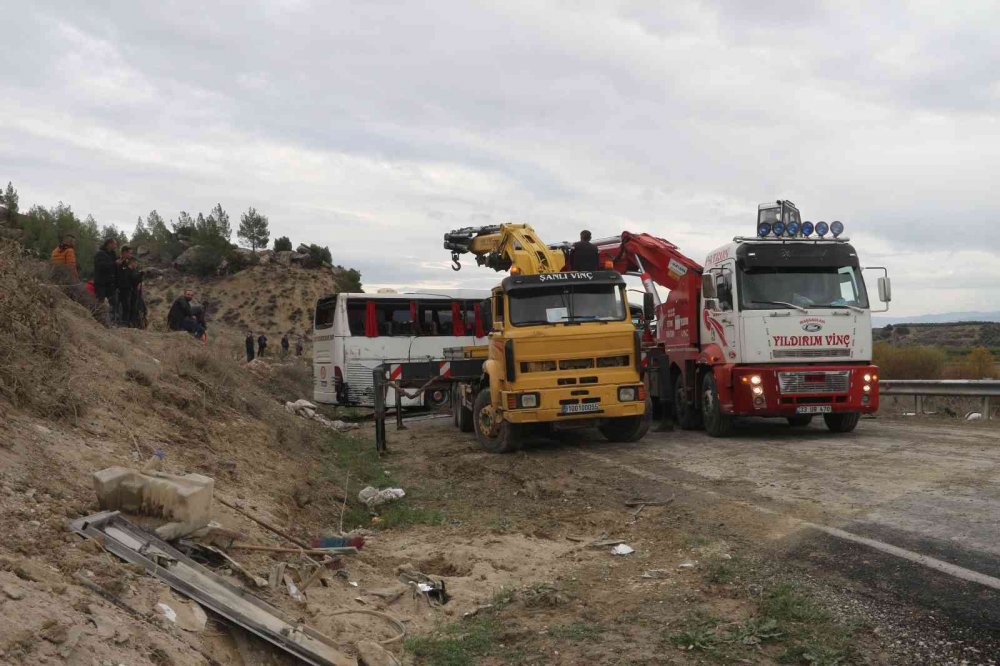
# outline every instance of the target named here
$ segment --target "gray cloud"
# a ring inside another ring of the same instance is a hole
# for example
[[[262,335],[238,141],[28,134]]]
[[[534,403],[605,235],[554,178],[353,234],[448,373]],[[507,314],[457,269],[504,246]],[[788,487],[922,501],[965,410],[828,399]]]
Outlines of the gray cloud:
[[[863,254],[867,242],[901,279],[895,289],[900,312],[954,309],[955,293],[927,292],[912,270],[913,251],[981,252],[964,257],[970,271],[985,270],[999,258],[994,247],[982,252],[1000,212],[993,182],[999,169],[1000,56],[989,32],[1000,12],[987,4],[843,6],[839,3],[646,2],[524,3],[327,3],[287,0],[251,3],[109,3],[41,2],[3,13],[19,17],[0,56],[0,157],[27,202],[50,204],[62,198],[79,212],[128,227],[154,207],[170,218],[180,210],[207,210],[218,200],[232,212],[253,205],[270,215],[274,234],[331,245],[337,262],[359,266],[370,284],[424,283],[487,286],[496,277],[470,267],[457,276],[449,271],[440,236],[452,227],[514,219],[529,221],[551,240],[573,238],[582,225],[603,236],[628,228],[669,237],[697,259],[735,234],[751,231],[757,202],[789,196],[813,219],[843,219]]]

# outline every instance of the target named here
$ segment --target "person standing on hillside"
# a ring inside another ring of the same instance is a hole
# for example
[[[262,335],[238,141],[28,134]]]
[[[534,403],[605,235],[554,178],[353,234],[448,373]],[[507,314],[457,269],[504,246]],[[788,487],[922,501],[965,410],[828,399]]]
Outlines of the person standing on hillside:
[[[254,349],[254,339],[252,331],[248,331],[245,340],[245,345],[247,360],[248,363],[254,360],[255,356]]]
[[[302,356],[304,351],[303,343],[301,337],[298,337],[296,343],[295,350],[296,356]]]
[[[282,357],[288,356],[290,345],[287,334],[283,334],[280,343],[282,351]]]
[[[139,281],[139,274],[137,262],[131,255],[131,251],[128,246],[124,246],[121,252],[120,263],[117,274],[117,295],[119,307],[119,322],[127,326],[132,326],[135,318],[133,313]]]
[[[580,241],[573,244],[569,259],[570,267],[576,271],[594,271],[598,269],[599,259],[599,253],[597,247],[591,243],[591,232],[587,230],[583,230],[580,234]]]
[[[116,323],[117,299],[117,284],[119,264],[119,260],[116,254],[117,242],[115,238],[108,238],[102,244],[94,258],[94,275],[93,280],[98,307],[106,301],[110,309],[109,322]]]
[[[72,234],[65,234],[61,243],[52,251],[50,259],[51,265],[59,270],[64,272],[76,283],[79,279],[79,274],[75,248],[76,244],[76,237]]]
[[[267,339],[266,334],[262,332],[257,339],[258,350],[257,353],[258,357],[263,357],[267,344]]]

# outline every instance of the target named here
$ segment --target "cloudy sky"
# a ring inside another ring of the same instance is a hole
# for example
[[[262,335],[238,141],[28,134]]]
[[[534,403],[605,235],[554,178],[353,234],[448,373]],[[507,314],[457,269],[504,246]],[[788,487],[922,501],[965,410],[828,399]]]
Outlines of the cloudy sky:
[[[182,210],[207,212],[218,201],[234,216],[251,205],[270,216],[272,234],[330,246],[336,262],[361,269],[366,286],[487,287],[497,276],[472,264],[456,275],[440,242],[447,229],[513,220],[531,222],[547,241],[572,239],[582,227],[601,237],[627,229],[665,236],[698,260],[736,233],[752,233],[758,202],[791,198],[809,219],[843,220],[866,265],[887,265],[894,280],[895,314],[1000,308],[1000,81],[1000,51],[994,42],[1000,11],[996,2],[719,2],[477,2],[473,0],[422,2],[272,0],[215,3],[112,1],[97,3],[0,0],[6,22],[0,63],[0,179],[15,181],[23,206],[65,201],[79,213],[132,230],[136,217],[156,208],[168,220]]]

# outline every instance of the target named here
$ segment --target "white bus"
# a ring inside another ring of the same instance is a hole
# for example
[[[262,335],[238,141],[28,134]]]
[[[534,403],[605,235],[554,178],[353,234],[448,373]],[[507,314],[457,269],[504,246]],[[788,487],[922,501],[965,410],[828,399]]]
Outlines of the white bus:
[[[316,304],[313,341],[314,371],[314,402],[330,404],[370,406],[374,404],[373,369],[383,363],[395,361],[413,361],[442,358],[444,348],[485,343],[490,326],[489,309],[484,303],[491,293],[484,290],[450,290],[431,293],[419,292],[366,294],[348,293],[321,298]],[[428,391],[425,397],[403,400],[403,406],[439,406],[448,400],[448,390]],[[390,391],[387,404],[392,405],[396,396]]]

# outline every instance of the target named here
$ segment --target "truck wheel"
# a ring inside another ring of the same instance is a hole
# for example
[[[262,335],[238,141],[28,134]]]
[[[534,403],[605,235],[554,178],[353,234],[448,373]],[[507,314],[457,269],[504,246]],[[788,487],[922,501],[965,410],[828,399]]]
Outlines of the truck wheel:
[[[701,428],[701,413],[697,410],[693,404],[689,402],[684,388],[682,376],[678,374],[675,378],[673,384],[674,406],[675,422],[682,430],[695,430]]]
[[[804,427],[809,425],[813,419],[812,415],[804,414],[806,415],[798,415],[787,417],[788,424],[792,427]]]
[[[470,433],[474,431],[474,423],[473,410],[467,407],[463,404],[460,387],[456,386],[451,395],[453,411],[455,415],[455,426],[462,432]]]
[[[645,411],[643,415],[611,419],[599,427],[600,432],[609,442],[635,442],[641,440],[649,430],[652,417],[652,400],[647,396],[645,404]]]
[[[828,428],[831,432],[842,433],[850,432],[854,430],[858,423],[860,418],[860,413],[834,413],[834,414],[824,414],[824,420]]]
[[[706,432],[713,437],[725,437],[731,434],[733,429],[733,417],[722,412],[717,388],[713,372],[707,371],[702,380],[702,416]]]
[[[473,410],[474,418],[474,427],[480,446],[485,450],[492,453],[506,453],[518,450],[521,444],[521,428],[501,418],[498,423],[493,423],[490,410],[491,402],[490,390],[488,387],[481,390],[476,399]]]

